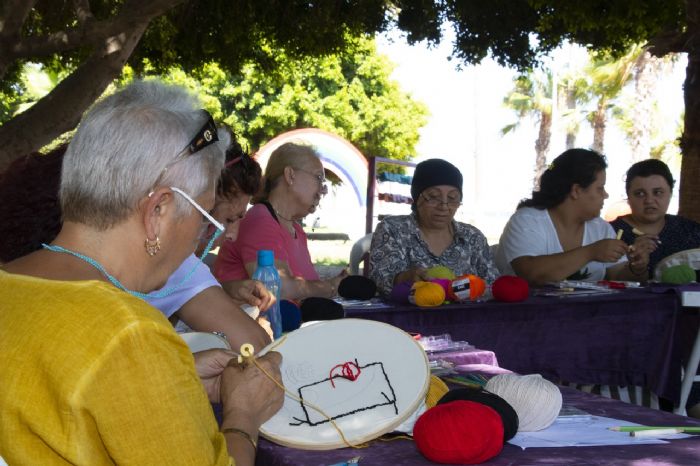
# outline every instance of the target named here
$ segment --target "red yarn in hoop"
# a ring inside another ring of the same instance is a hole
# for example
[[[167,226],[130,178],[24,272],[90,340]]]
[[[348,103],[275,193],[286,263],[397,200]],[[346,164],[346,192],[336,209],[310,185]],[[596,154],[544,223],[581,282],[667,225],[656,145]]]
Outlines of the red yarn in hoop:
[[[361,374],[361,370],[355,362],[349,361],[342,364],[339,364],[335,366],[330,370],[329,377],[332,387],[335,388],[333,379],[334,375],[334,371],[339,368],[341,373],[335,375],[346,379],[351,381],[355,381]],[[353,367],[354,369],[355,372],[353,372]]]

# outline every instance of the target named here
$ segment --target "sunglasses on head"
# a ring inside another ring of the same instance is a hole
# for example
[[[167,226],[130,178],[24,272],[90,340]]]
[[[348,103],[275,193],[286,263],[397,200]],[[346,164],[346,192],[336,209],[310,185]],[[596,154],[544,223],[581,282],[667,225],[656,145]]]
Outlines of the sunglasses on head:
[[[194,154],[204,148],[219,140],[218,135],[217,128],[212,116],[205,109],[200,110],[205,113],[208,118],[205,123],[195,135],[185,148],[176,156],[175,161]]]
[[[211,115],[206,110],[202,109],[200,111],[204,113],[207,118],[204,124],[195,135],[183,150],[178,153],[172,161],[165,165],[154,186],[161,180],[170,167],[171,167],[182,160],[219,140],[216,125]]]

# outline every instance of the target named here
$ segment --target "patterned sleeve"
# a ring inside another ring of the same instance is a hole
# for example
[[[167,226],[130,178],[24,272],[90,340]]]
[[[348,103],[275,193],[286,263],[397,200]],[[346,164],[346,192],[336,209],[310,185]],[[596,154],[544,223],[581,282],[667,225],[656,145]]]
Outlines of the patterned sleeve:
[[[370,249],[369,262],[370,277],[376,284],[379,291],[382,296],[386,297],[392,292],[394,277],[408,268],[408,260],[405,253],[405,248],[401,245],[399,232],[393,230],[388,222],[384,221],[379,223],[373,235]]]
[[[473,252],[477,265],[478,276],[483,278],[489,284],[493,283],[500,274],[492,256],[491,251],[486,238],[478,229],[476,229],[474,241],[475,249]]]

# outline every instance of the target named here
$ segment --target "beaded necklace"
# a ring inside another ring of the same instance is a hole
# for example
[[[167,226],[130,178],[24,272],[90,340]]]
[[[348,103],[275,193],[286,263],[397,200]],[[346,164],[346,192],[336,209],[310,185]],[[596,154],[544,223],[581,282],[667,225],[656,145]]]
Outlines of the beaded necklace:
[[[202,260],[210,251],[215,241],[223,232],[217,229],[208,243],[199,260],[179,283],[175,285],[159,291],[150,293],[143,293],[126,288],[117,278],[112,275],[96,260],[88,256],[57,245],[50,245],[42,243],[42,247],[50,251],[68,254],[84,261],[92,266],[105,276],[114,286],[134,296],[145,300],[156,298],[163,298],[172,294],[184,285],[192,276],[198,266],[202,264]]]

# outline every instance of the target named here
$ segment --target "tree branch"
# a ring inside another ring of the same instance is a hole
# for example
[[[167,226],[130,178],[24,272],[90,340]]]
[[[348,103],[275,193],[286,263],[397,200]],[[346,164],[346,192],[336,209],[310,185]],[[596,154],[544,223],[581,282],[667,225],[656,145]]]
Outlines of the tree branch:
[[[74,8],[79,24],[84,24],[94,18],[89,4],[89,0],[73,0]]]
[[[665,31],[650,40],[646,45],[648,52],[656,57],[662,57],[670,53],[679,53],[687,51],[687,44],[689,37],[688,32],[680,32],[676,30]]]
[[[0,19],[0,36],[5,37],[11,37],[19,34],[21,28],[29,13],[34,6],[37,0],[6,0],[3,15]]]
[[[61,31],[43,36],[28,37],[16,41],[10,46],[4,48],[3,53],[0,57],[0,67],[5,64],[17,59],[42,57],[52,54],[74,49],[85,45],[98,44],[108,37],[115,36],[136,24],[147,23],[154,18],[163,14],[185,0],[172,0],[130,1],[126,2],[119,13],[110,19],[99,21],[93,21],[91,12],[83,8],[88,0],[76,0],[76,13],[84,20],[79,22],[80,27],[74,29]]]
[[[117,36],[110,37],[104,40],[99,49],[74,72],[60,83],[48,94],[29,109],[13,118],[0,127],[0,138],[3,142],[0,152],[0,173],[18,156],[36,151],[65,132],[75,128],[83,113],[104,91],[109,84],[118,77],[125,63],[140,40],[149,23],[146,21],[133,25],[130,29]]]

